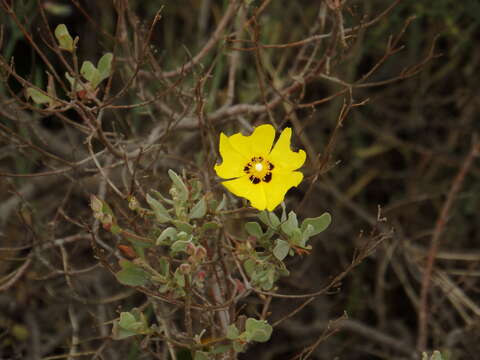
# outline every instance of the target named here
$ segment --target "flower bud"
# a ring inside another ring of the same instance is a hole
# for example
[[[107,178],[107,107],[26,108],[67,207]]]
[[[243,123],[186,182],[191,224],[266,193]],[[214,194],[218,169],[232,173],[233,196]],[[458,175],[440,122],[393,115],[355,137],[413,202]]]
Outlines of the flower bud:
[[[183,274],[185,275],[190,273],[191,271],[191,265],[187,263],[184,263],[179,266],[179,271]]]
[[[190,243],[188,243],[186,247],[186,251],[188,255],[193,255],[195,254],[197,249],[196,248],[194,244]]]
[[[95,196],[96,195],[91,195],[90,200],[90,206],[92,210],[96,213],[101,213],[102,211],[103,205],[102,201]]]
[[[206,276],[206,272],[202,270],[197,273],[196,277],[198,281],[203,282],[205,280]]]
[[[195,254],[194,255],[196,259],[200,261],[206,257],[207,255],[207,251],[204,246],[199,245],[195,250]]]
[[[104,223],[102,224],[103,228],[107,231],[110,231],[112,227],[112,223]]]
[[[129,204],[128,205],[131,210],[135,210],[138,209],[139,205],[137,200],[134,196],[130,196],[128,200],[129,202]]]

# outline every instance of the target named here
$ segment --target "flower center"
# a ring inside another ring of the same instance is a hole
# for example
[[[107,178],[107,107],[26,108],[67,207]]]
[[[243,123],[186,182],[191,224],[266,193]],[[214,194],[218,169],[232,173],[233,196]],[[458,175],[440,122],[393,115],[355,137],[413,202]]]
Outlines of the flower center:
[[[274,170],[274,165],[267,160],[260,156],[258,157],[252,157],[250,162],[247,163],[244,167],[244,172],[249,176],[249,180],[254,184],[259,184],[261,181],[266,183],[270,182],[272,178],[272,174],[271,170]]]

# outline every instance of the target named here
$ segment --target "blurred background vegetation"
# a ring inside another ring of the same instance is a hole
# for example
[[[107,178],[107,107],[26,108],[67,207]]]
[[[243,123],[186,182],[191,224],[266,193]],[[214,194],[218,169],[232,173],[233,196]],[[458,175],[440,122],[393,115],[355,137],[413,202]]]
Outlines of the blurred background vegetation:
[[[142,304],[142,295],[119,285],[94,257],[84,225],[94,222],[88,204],[89,194],[100,192],[117,204],[122,199],[103,183],[93,162],[80,162],[89,155],[87,140],[91,126],[87,112],[101,113],[103,130],[114,151],[96,138],[92,146],[120,190],[129,193],[129,163],[135,163],[138,188],[166,187],[166,168],[184,169],[205,181],[215,197],[223,192],[213,174],[218,133],[248,132],[256,125],[270,121],[279,129],[292,125],[297,147],[305,148],[309,157],[302,186],[289,192],[287,205],[303,217],[330,211],[334,223],[314,244],[312,254],[294,260],[288,265],[293,274],[281,282],[282,293],[307,293],[318,289],[350,265],[353,256],[371,237],[384,239],[373,254],[353,270],[331,294],[320,296],[275,329],[271,340],[242,354],[243,359],[303,359],[301,352],[313,345],[309,359],[415,359],[419,350],[440,349],[446,359],[476,359],[480,351],[479,244],[480,169],[476,161],[469,162],[478,128],[480,65],[480,4],[477,0],[399,1],[240,1],[220,33],[215,32],[234,2],[225,0],[129,1],[66,1],[0,0],[1,48],[0,121],[0,359],[67,359],[73,329],[84,358],[125,359],[157,358],[135,341],[111,342],[109,321],[122,309]],[[102,84],[98,103],[84,102],[84,107],[69,107],[64,61],[52,47],[51,31],[62,22],[78,40],[78,59],[96,62],[105,52],[114,52],[114,76]],[[58,98],[66,101],[58,109],[46,109],[25,98],[26,81],[44,90],[54,69],[60,75],[55,79]],[[271,324],[306,300],[272,299]],[[426,306],[422,302],[426,274],[431,277]],[[428,326],[421,330],[421,311],[427,311]],[[432,272],[426,268],[428,253],[434,259]],[[115,151],[132,156],[125,164]],[[385,55],[390,38],[396,50]],[[244,304],[255,312],[255,300]],[[348,319],[334,322],[346,312]],[[313,39],[319,33],[330,37]]]

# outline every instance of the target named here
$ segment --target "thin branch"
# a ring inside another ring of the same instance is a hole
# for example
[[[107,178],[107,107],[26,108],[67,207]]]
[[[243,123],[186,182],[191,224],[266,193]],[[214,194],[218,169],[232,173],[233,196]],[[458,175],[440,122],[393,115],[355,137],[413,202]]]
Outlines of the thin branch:
[[[428,305],[428,299],[430,288],[430,284],[436,256],[445,227],[448,221],[450,211],[454,203],[463,184],[465,177],[469,171],[473,162],[474,158],[478,156],[480,152],[480,144],[475,135],[472,140],[471,150],[466,157],[461,168],[453,181],[445,202],[437,219],[432,237],[428,254],[426,261],[422,279],[420,298],[420,302],[418,312],[418,323],[417,350],[422,351],[426,350],[428,335],[428,320],[429,316]]]

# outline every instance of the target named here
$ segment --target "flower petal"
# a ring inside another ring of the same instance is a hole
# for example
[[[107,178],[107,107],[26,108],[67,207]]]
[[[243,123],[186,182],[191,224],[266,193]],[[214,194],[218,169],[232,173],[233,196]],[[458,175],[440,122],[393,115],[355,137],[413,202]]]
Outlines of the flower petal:
[[[222,182],[223,185],[231,192],[235,195],[248,199],[253,207],[257,208],[259,210],[264,210],[266,207],[267,201],[265,193],[265,186],[263,183],[257,184],[252,184],[247,175],[236,179]]]
[[[219,150],[222,157],[222,163],[219,165],[215,165],[214,169],[219,177],[227,179],[232,178],[236,178],[244,175],[243,168],[248,161],[246,157],[240,153],[233,147],[228,138],[225,134],[221,133],[220,138]]]
[[[272,172],[272,180],[268,183],[264,184],[265,193],[267,204],[267,209],[272,212],[283,200],[287,191],[292,187],[296,187],[301,182],[303,178],[303,173],[296,171],[292,172],[286,172],[280,173],[276,172]]]
[[[229,141],[231,145],[237,152],[241,154],[245,157],[247,158],[251,156],[251,141],[250,136],[244,136],[244,135],[240,133],[236,133],[228,138]]]
[[[272,147],[273,141],[275,137],[275,130],[272,125],[268,124],[264,124],[259,126],[254,129],[253,133],[249,136],[245,136],[240,133],[234,134],[228,138],[233,148],[246,157],[250,158],[253,156],[263,155],[266,156],[270,151]]]
[[[254,131],[250,137],[251,139],[251,149],[254,154],[263,155],[265,156],[268,155],[272,147],[275,136],[275,130],[273,126],[269,124],[264,124],[256,127]]]
[[[283,170],[291,171],[295,170],[299,168],[304,164],[306,158],[306,154],[302,149],[297,152],[292,151],[290,145],[292,132],[291,128],[285,128],[282,132],[279,138],[268,157],[269,159],[275,166],[280,165]]]

